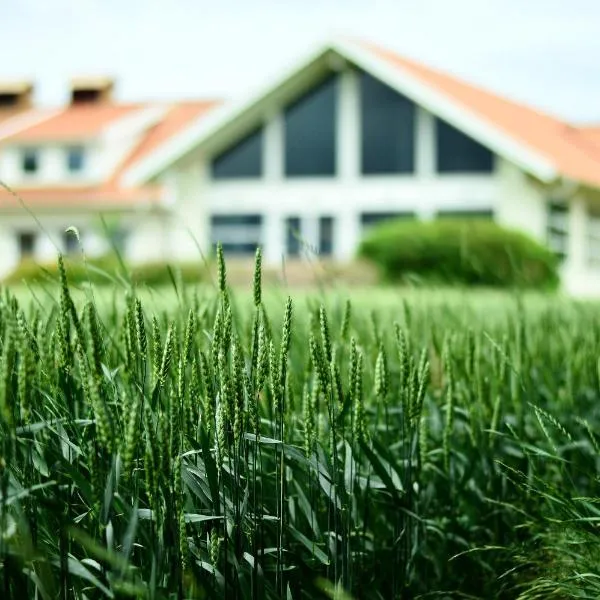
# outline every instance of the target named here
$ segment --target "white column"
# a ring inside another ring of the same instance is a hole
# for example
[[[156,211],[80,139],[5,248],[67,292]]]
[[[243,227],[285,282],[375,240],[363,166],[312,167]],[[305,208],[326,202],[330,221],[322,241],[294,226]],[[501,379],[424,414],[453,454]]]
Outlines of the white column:
[[[268,111],[266,119],[264,145],[263,149],[264,157],[264,178],[271,181],[278,181],[283,178],[284,168],[284,121],[282,111],[273,109]]]
[[[338,98],[336,130],[336,165],[338,178],[346,180],[358,178],[360,170],[360,112],[359,81],[355,71],[348,68],[341,73],[338,91]]]
[[[435,120],[432,114],[420,106],[416,106],[416,112],[415,169],[418,179],[429,179],[435,176],[436,162],[436,149]]]
[[[58,253],[59,251],[64,253],[62,234],[63,230],[59,230],[54,234],[47,233],[48,230],[43,231],[37,230],[37,226],[31,230],[35,231],[37,235],[35,245],[35,249],[34,253],[36,260],[45,263],[52,262],[57,259]],[[51,234],[53,237],[49,237]]]
[[[16,230],[12,227],[5,226],[0,229],[0,276],[8,275],[16,266],[19,260],[16,234]]]
[[[284,217],[277,211],[270,210],[264,213],[263,220],[263,230],[262,234],[263,240],[263,254],[265,263],[269,265],[279,265],[285,253],[285,236]]]
[[[356,212],[343,212],[335,215],[334,228],[334,254],[335,258],[341,261],[349,261],[353,259],[357,251],[361,235],[361,230],[359,216]]]

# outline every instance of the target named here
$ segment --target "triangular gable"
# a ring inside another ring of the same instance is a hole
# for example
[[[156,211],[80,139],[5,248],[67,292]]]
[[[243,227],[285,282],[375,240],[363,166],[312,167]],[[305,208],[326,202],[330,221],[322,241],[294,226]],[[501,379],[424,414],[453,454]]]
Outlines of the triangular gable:
[[[413,101],[451,124],[499,155],[519,165],[522,169],[543,181],[553,181],[558,174],[553,161],[538,150],[528,146],[488,119],[473,111],[442,89],[438,89],[434,83],[426,82],[404,65],[395,64],[369,46],[346,40],[338,40],[321,46],[318,50],[284,71],[281,76],[241,101],[227,105],[207,117],[201,118],[177,136],[134,166],[124,174],[123,183],[127,185],[138,185],[155,177],[174,163],[224,128],[232,121],[273,94],[287,82],[293,79],[329,54],[337,55],[369,73]]]

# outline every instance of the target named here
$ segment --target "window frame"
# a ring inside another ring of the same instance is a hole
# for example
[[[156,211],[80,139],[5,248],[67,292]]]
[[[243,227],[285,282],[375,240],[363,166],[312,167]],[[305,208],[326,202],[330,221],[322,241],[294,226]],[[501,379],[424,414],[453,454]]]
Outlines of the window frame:
[[[257,248],[263,244],[265,216],[260,213],[245,213],[241,214],[221,213],[212,213],[209,218],[210,228],[210,241],[212,249],[216,249],[218,242],[222,246],[224,254],[239,256],[250,256],[255,254]],[[224,233],[219,233],[222,229]]]

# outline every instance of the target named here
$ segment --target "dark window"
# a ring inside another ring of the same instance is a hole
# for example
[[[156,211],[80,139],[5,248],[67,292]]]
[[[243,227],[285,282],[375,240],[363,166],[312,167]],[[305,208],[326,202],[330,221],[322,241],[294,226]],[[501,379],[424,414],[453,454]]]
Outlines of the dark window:
[[[298,217],[288,217],[286,220],[286,252],[288,256],[296,257],[300,255],[302,245],[301,219]]]
[[[262,232],[262,216],[257,214],[248,214],[244,215],[212,215],[211,220],[211,242],[214,249],[218,243],[221,243],[225,254],[243,255],[254,254],[261,242]]]
[[[360,75],[361,119],[361,162],[363,174],[413,173],[414,169],[415,141],[415,105],[408,99],[366,73]]]
[[[18,236],[19,254],[21,259],[27,258],[33,256],[35,252],[36,239],[37,235],[33,232],[20,232]]]
[[[74,146],[67,149],[67,167],[70,172],[80,172],[84,167],[84,161],[85,155],[83,147],[78,146]]]
[[[100,100],[102,96],[102,91],[98,89],[78,89],[73,91],[71,96],[71,100],[73,104],[87,104],[94,103]]]
[[[567,204],[552,202],[548,204],[547,223],[547,241],[549,248],[562,260],[568,255],[569,233],[569,208]]]
[[[233,146],[228,148],[214,158],[211,165],[213,179],[220,179],[261,177],[262,173],[264,136],[262,127],[258,130],[253,132],[239,141]]]
[[[326,256],[333,254],[334,234],[334,221],[333,217],[327,216],[319,218],[319,254]]]
[[[361,225],[364,227],[369,227],[388,221],[399,219],[413,219],[416,215],[411,212],[370,212],[361,214]]]
[[[73,254],[77,252],[79,248],[79,245],[77,237],[73,231],[71,230],[63,232],[63,243],[64,249],[66,254]]]
[[[23,150],[22,157],[22,168],[23,172],[31,174],[37,172],[39,168],[39,154],[37,149],[32,148],[28,148]]]
[[[490,173],[493,169],[493,155],[491,151],[446,122],[436,118],[436,132],[437,172],[442,173]]]
[[[0,107],[10,107],[17,106],[20,96],[14,93],[0,93]]]
[[[285,174],[290,177],[297,176],[334,176],[336,171],[336,116],[337,94],[337,77],[331,77],[291,105],[285,111],[284,119],[285,137]]]
[[[490,220],[494,218],[494,213],[492,209],[488,210],[442,210],[437,213],[437,218],[445,218],[486,219],[490,219]]]

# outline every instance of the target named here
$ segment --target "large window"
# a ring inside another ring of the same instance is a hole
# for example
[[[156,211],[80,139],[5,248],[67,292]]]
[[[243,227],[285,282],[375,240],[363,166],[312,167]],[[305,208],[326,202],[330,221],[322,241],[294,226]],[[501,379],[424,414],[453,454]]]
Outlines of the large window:
[[[263,157],[264,131],[262,127],[254,131],[215,157],[211,164],[213,179],[257,178],[262,176],[263,164]]]
[[[436,118],[436,136],[437,172],[442,173],[488,173],[493,171],[493,153],[489,150],[451,125],[444,121]]]
[[[285,145],[285,174],[290,177],[301,176],[334,176],[336,169],[336,117],[337,95],[337,77],[332,76],[320,85],[303,96],[285,110],[284,117]]]
[[[564,259],[568,255],[569,233],[569,208],[567,204],[555,202],[548,203],[547,222],[547,242],[549,247],[560,259]]]
[[[600,209],[588,210],[588,213],[586,223],[587,227],[586,244],[586,249],[587,261],[589,265],[596,268],[600,267]]]
[[[213,215],[211,218],[211,241],[214,248],[220,242],[223,248],[224,253],[228,254],[247,255],[254,254],[261,242],[262,232],[262,216],[258,214],[244,214],[242,215]]]
[[[361,166],[363,174],[379,174],[410,173],[414,172],[415,152],[415,105],[408,99],[366,73],[360,75],[361,121]]]
[[[38,172],[39,168],[39,152],[37,148],[25,148],[22,152],[21,160],[22,166],[22,171],[27,174],[34,174]]]

